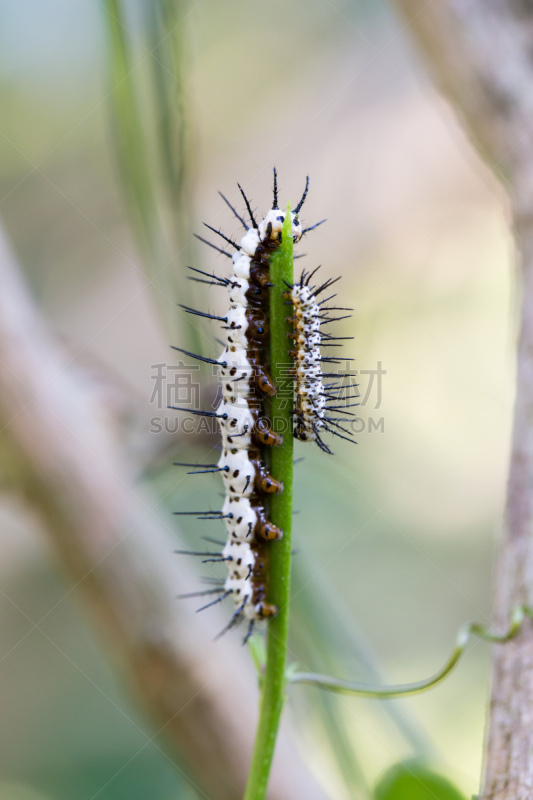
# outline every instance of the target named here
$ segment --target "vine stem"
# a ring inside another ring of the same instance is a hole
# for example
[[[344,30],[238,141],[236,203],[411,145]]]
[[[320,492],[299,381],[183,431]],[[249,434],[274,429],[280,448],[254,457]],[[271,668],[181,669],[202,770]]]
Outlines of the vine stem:
[[[292,408],[292,381],[290,393],[286,390],[289,342],[288,334],[292,329],[287,320],[289,313],[286,300],[283,296],[287,283],[293,285],[293,255],[292,222],[288,204],[282,235],[282,244],[271,257],[270,280],[274,284],[270,292],[270,317],[271,377],[278,390],[271,403],[271,420],[274,431],[283,433],[283,444],[273,449],[271,456],[271,471],[273,476],[284,483],[284,492],[272,496],[270,520],[283,531],[283,539],[272,544],[270,558],[269,601],[278,606],[278,614],[268,624],[265,671],[263,677],[259,720],[251,765],[244,800],[261,800],[265,797],[286,691],[286,667],[289,621],[289,605],[291,554],[293,463]]]
[[[334,677],[309,673],[294,672],[291,676],[290,683],[302,683],[333,692],[350,694],[366,698],[385,699],[403,696],[409,696],[429,690],[443,681],[453,670],[461,658],[463,654],[471,636],[475,636],[484,641],[497,644],[505,644],[515,638],[521,630],[524,621],[526,617],[533,619],[533,608],[525,606],[519,606],[514,608],[508,629],[503,634],[496,633],[477,623],[467,623],[460,630],[458,634],[455,647],[444,666],[432,676],[426,679],[410,683],[387,686],[373,686],[368,684],[340,679]]]

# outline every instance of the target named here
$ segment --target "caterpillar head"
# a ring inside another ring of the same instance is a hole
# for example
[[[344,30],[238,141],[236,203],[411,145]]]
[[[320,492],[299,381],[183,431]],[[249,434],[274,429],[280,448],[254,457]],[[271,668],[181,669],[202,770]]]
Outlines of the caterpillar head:
[[[282,228],[285,218],[285,212],[279,209],[272,209],[267,212],[265,217],[259,226],[259,235],[261,240],[269,239],[276,241],[281,241],[281,236]],[[296,212],[291,212],[293,242],[298,242],[302,235],[302,227]]]

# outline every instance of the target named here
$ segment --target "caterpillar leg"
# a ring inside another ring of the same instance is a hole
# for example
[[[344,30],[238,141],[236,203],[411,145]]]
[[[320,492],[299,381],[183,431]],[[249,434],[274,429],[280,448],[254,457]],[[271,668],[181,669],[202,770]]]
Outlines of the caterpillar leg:
[[[256,605],[255,610],[259,618],[263,619],[267,618],[271,618],[275,616],[278,612],[278,607],[272,604],[264,602],[262,602]]]
[[[281,540],[283,532],[276,526],[265,518],[259,519],[255,529],[255,533],[257,538],[267,541]]]
[[[257,365],[255,372],[255,380],[258,387],[260,391],[270,397],[274,396],[277,392],[277,388],[270,377],[265,370],[261,367]]]
[[[259,418],[255,423],[253,431],[256,439],[260,445],[276,446],[282,444],[284,438],[279,434],[274,433],[264,418]]]
[[[261,464],[259,474],[256,480],[256,485],[260,491],[266,494],[281,493],[283,490],[283,483],[273,478]]]
[[[253,486],[255,490],[264,494],[279,493],[283,492],[283,484],[272,477],[262,462],[260,450],[250,451],[250,461],[253,466],[254,476],[254,481]]]
[[[270,281],[269,268],[268,262],[265,264],[252,262],[250,266],[250,279],[263,288],[267,288],[273,285]]]

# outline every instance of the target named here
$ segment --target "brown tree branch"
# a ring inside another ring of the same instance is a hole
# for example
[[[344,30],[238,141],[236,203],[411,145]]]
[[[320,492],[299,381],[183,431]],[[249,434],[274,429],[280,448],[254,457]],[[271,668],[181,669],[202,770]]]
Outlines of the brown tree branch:
[[[533,604],[533,4],[527,0],[396,0],[423,50],[438,83],[461,116],[474,143],[509,191],[522,276],[522,309],[517,368],[517,393],[506,514],[497,573],[494,609],[496,623],[503,625],[515,605]],[[486,761],[484,799],[489,800],[524,800],[533,796],[533,625],[527,623],[515,643],[495,649]]]
[[[120,670],[119,677],[136,695],[155,722],[156,743],[168,752],[174,762],[186,766],[201,796],[222,800],[236,800],[242,793],[251,753],[257,703],[257,690],[246,651],[232,638],[213,644],[213,637],[228,621],[223,612],[197,616],[190,604],[176,602],[177,593],[198,590],[198,584],[171,551],[176,546],[167,527],[172,519],[156,515],[157,500],[137,488],[106,411],[89,392],[87,383],[80,384],[69,369],[69,356],[57,345],[32,302],[0,228],[0,469],[42,519],[56,554],[92,616]],[[281,740],[270,795],[273,800],[324,799],[324,794],[311,777],[287,737]]]

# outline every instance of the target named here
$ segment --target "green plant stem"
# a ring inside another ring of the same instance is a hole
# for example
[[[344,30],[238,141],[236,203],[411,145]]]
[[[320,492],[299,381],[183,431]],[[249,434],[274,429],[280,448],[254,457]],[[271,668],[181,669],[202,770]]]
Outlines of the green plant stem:
[[[286,290],[285,282],[293,284],[293,255],[292,222],[288,205],[281,245],[271,258],[270,276],[273,284],[270,295],[271,359],[271,376],[279,391],[271,402],[271,419],[274,430],[284,434],[283,444],[273,449],[271,456],[271,471],[273,476],[284,483],[284,492],[272,497],[270,520],[283,530],[283,539],[271,545],[270,564],[269,601],[278,606],[278,615],[268,623],[266,663],[261,697],[260,714],[253,756],[244,800],[261,800],[265,797],[286,690],[286,665],[289,622],[289,606],[291,550],[293,454],[292,419],[292,392],[286,392],[290,341],[287,335],[292,330],[286,318],[291,314],[282,293]]]

